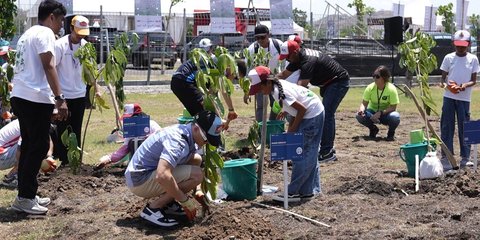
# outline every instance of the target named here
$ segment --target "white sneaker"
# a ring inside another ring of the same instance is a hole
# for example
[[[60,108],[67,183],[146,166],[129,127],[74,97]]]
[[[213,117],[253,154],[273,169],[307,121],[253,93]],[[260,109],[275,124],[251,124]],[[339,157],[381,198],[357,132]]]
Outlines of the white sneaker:
[[[14,210],[21,212],[25,212],[31,214],[39,215],[41,214],[45,214],[48,212],[48,208],[42,206],[37,202],[36,198],[34,199],[30,199],[19,197],[17,196],[11,207]]]
[[[42,198],[37,195],[35,198],[35,201],[40,205],[44,207],[48,206],[51,202],[51,199],[47,197],[48,198]]]
[[[300,195],[296,194],[297,195],[291,195],[289,194],[287,199],[288,203],[294,203],[302,201]],[[284,197],[282,193],[281,195],[277,195],[272,197],[272,200],[278,202],[284,202]]]

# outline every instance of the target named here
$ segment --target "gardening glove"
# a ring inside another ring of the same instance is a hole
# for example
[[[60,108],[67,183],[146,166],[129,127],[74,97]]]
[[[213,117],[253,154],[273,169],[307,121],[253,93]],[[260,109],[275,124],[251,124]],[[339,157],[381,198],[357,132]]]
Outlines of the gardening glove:
[[[211,213],[209,203],[208,205],[208,200],[205,196],[205,195],[201,190],[197,190],[194,196],[196,201],[200,203],[202,207],[202,215],[204,216]]]
[[[55,171],[57,168],[57,163],[53,158],[49,156],[43,160],[42,159],[41,168],[41,172],[46,173]]]
[[[187,218],[191,221],[195,219],[196,215],[196,208],[195,204],[191,198],[187,196],[187,200],[183,201],[184,202],[179,201],[179,203],[182,207],[184,211],[186,214]]]
[[[452,80],[448,80],[447,89],[454,94],[458,94],[460,91],[460,86],[458,86],[456,82]]]
[[[95,171],[99,170],[103,168],[109,164],[111,163],[111,155],[109,154],[107,155],[102,156],[99,160],[100,163],[94,168]]]

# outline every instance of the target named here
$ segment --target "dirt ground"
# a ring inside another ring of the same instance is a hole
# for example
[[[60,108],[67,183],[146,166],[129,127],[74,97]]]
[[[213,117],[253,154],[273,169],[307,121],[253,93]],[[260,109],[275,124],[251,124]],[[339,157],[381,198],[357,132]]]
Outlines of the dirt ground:
[[[398,155],[399,146],[408,142],[409,131],[422,125],[417,115],[402,116],[402,122],[397,132],[397,139],[393,142],[385,142],[386,128],[382,127],[378,138],[374,140],[366,139],[367,129],[360,127],[351,115],[339,113],[337,117],[337,130],[336,149],[339,161],[321,165],[321,175],[323,195],[309,201],[291,205],[289,210],[304,216],[329,225],[325,227],[292,215],[258,205],[257,203],[282,208],[271,200],[271,195],[260,196],[254,201],[228,201],[212,206],[212,214],[196,218],[195,222],[172,230],[159,229],[138,217],[146,201],[130,193],[125,186],[122,168],[111,168],[95,173],[92,166],[83,166],[79,175],[71,175],[65,167],[49,176],[41,176],[39,194],[53,199],[46,216],[39,218],[16,213],[5,206],[0,206],[0,231],[11,238],[70,239],[250,239],[480,239],[480,175],[462,170],[440,179],[421,181],[420,192],[414,193],[414,179],[401,176],[407,168]],[[283,186],[282,164],[278,162],[273,163],[266,159],[264,165],[264,184]],[[253,118],[240,118],[231,124],[227,137],[240,140],[245,139]],[[242,157],[246,156],[245,152],[233,151],[226,155]],[[431,124],[439,125],[437,121]]]

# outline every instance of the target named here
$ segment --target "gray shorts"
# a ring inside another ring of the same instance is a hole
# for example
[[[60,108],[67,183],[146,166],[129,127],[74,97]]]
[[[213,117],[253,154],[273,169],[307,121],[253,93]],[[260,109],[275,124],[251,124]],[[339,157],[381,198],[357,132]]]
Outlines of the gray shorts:
[[[7,151],[2,154],[0,154],[0,170],[10,169],[11,168],[15,165],[16,161],[16,153],[19,146],[20,145],[16,144],[12,146],[7,150]]]

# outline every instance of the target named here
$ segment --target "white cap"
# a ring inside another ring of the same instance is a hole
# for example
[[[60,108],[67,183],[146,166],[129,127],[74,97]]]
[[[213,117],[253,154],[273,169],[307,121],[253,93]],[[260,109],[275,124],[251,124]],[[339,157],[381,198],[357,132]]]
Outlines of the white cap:
[[[202,48],[207,51],[211,49],[212,44],[211,40],[207,38],[202,38],[204,39],[201,39],[199,43],[199,47]]]
[[[455,47],[456,46],[461,46],[466,47],[469,45],[470,39],[470,34],[468,31],[464,30],[460,30],[456,32],[455,33],[453,39]]]

